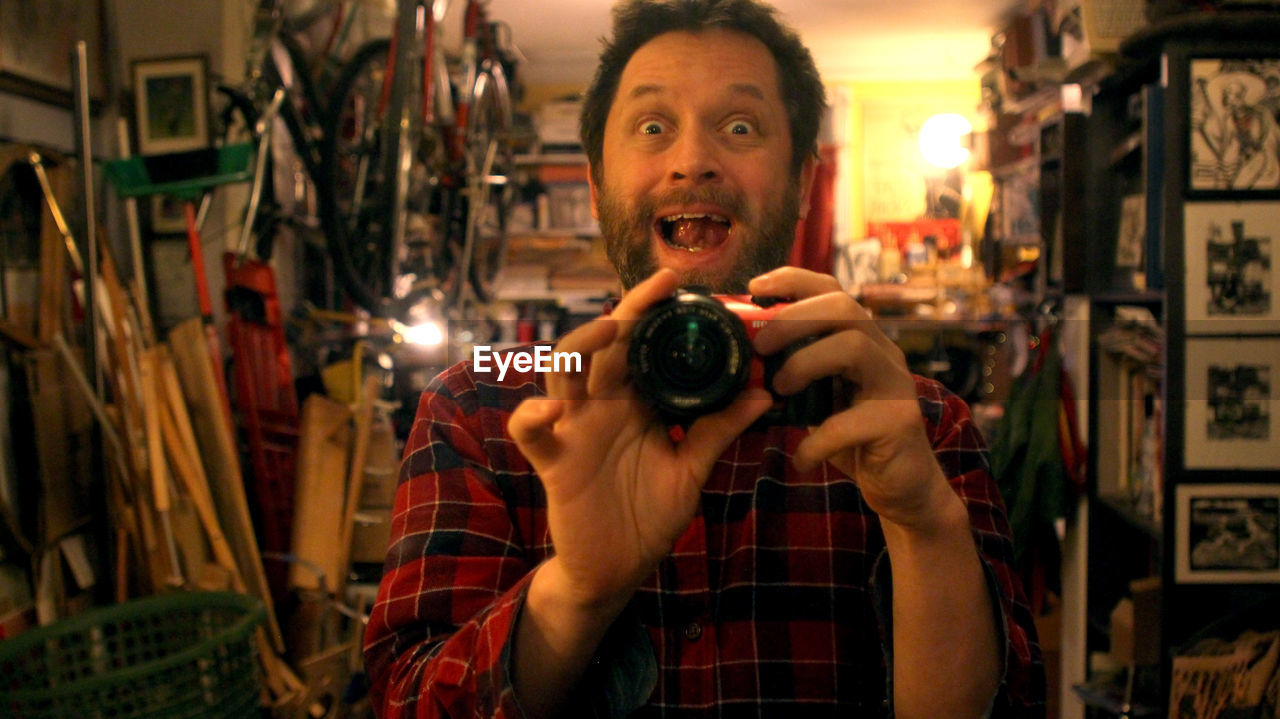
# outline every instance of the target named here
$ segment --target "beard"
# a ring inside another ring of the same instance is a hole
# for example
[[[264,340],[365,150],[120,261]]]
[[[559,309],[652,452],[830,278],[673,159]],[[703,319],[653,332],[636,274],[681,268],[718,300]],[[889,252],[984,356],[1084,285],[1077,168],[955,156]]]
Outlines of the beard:
[[[671,190],[660,196],[643,198],[632,208],[606,187],[600,186],[597,211],[608,257],[618,273],[623,287],[628,290],[651,275],[659,269],[651,241],[656,210],[659,206],[711,204],[724,208],[733,219],[732,233],[739,245],[736,256],[728,269],[690,270],[680,277],[682,284],[708,287],[715,293],[746,294],[749,279],[786,264],[794,238],[799,212],[800,183],[798,177],[792,180],[775,202],[768,202],[760,209],[758,217],[753,217],[742,193],[718,187]]]

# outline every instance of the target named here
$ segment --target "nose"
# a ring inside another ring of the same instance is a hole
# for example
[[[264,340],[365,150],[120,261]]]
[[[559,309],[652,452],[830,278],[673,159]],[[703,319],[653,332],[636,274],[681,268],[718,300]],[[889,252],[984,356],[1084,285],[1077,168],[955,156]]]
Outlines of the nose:
[[[723,174],[716,149],[715,138],[707,136],[707,132],[700,129],[685,129],[670,148],[671,168],[671,181],[677,183],[699,184],[718,181]]]

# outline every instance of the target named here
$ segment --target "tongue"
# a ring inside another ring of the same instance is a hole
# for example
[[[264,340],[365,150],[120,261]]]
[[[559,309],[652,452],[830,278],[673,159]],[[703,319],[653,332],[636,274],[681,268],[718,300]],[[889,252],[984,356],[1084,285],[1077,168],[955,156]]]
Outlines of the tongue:
[[[676,246],[691,250],[699,250],[718,246],[726,240],[729,228],[726,224],[706,218],[683,218],[676,221],[673,225],[671,236],[671,243]]]

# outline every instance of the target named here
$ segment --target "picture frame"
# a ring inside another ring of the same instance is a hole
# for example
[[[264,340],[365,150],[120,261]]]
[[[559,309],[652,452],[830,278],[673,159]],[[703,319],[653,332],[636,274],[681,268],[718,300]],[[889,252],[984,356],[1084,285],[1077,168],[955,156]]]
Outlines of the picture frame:
[[[1277,119],[1269,108],[1268,83],[1280,80],[1280,58],[1193,58],[1189,61],[1188,170],[1188,190],[1193,191],[1280,191],[1280,162],[1273,139],[1277,132]]]
[[[1142,194],[1129,194],[1122,199],[1120,220],[1116,245],[1115,264],[1116,268],[1138,269],[1142,267],[1144,252],[1146,221],[1146,196]]]
[[[1175,583],[1251,584],[1280,583],[1280,484],[1242,483],[1220,484],[1178,484],[1175,489]]]
[[[1253,201],[1249,202],[1189,202],[1184,205],[1185,318],[1187,335],[1280,333],[1280,298],[1276,293],[1280,285],[1280,266],[1273,254],[1280,244],[1280,201]]]
[[[210,145],[207,84],[207,64],[203,55],[136,60],[132,67],[139,154],[146,155],[178,152],[206,147]]]
[[[184,201],[174,196],[162,194],[150,195],[151,210],[150,219],[152,233],[158,234],[177,234],[186,232],[186,225]]]
[[[1186,342],[1184,390],[1184,464],[1187,469],[1280,469],[1280,423],[1276,419],[1280,404],[1274,381],[1280,374],[1280,338],[1188,338]]]

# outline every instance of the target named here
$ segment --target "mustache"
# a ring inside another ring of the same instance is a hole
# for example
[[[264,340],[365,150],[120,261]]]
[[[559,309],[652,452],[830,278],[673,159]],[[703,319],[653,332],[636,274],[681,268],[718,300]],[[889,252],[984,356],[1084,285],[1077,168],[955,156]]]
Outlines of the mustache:
[[[671,188],[655,196],[648,197],[640,202],[637,215],[643,217],[654,217],[658,206],[708,204],[719,206],[735,216],[743,216],[746,203],[744,195],[740,192],[717,186],[704,186],[693,188]]]

